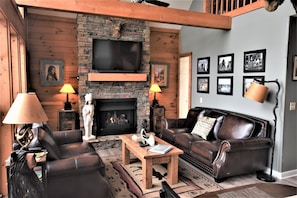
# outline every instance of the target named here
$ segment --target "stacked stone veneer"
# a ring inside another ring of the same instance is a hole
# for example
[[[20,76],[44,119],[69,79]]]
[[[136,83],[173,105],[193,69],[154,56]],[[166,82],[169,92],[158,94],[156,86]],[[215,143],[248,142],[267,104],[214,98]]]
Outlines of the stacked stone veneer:
[[[150,109],[149,98],[149,81],[143,82],[128,82],[122,81],[114,82],[88,81],[88,73],[95,73],[99,71],[92,70],[92,42],[93,38],[117,40],[139,41],[143,42],[143,55],[141,69],[140,73],[146,73],[149,79],[150,63],[150,32],[146,22],[137,20],[109,17],[91,15],[79,14],[77,20],[77,26],[78,64],[79,88],[80,126],[83,127],[83,121],[81,111],[84,105],[85,101],[84,97],[86,93],[92,93],[94,99],[105,99],[128,98],[137,98],[137,129],[140,130],[143,119],[149,120],[149,113]],[[113,37],[114,26],[119,22],[122,24],[119,39]],[[94,121],[93,130],[93,134],[96,130],[96,124]]]

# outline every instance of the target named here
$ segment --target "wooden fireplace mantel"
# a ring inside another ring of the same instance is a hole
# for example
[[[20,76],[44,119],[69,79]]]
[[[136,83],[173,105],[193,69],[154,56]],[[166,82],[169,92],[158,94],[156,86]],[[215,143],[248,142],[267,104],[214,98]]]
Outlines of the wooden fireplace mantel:
[[[147,81],[147,74],[143,73],[88,73],[88,81]]]

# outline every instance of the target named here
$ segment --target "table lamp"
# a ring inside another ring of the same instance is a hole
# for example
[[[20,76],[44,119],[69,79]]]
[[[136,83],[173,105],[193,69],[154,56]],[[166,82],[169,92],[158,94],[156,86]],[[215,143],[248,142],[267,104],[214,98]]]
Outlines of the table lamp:
[[[156,93],[161,92],[161,90],[158,84],[152,84],[149,91],[154,93],[154,98],[152,104],[153,107],[158,107],[159,106],[158,101],[156,98]]]
[[[4,124],[15,124],[20,125],[20,126],[15,133],[15,137],[17,142],[24,148],[28,146],[32,140],[33,138],[33,134],[31,130],[33,122],[34,123],[39,123],[48,121],[48,118],[43,109],[35,93],[19,93],[16,98],[9,110],[3,121]]]
[[[255,80],[251,84],[244,96],[245,97],[254,101],[258,102],[263,103],[266,97],[268,89],[269,88],[263,85],[266,83],[274,83],[276,84],[278,89],[275,96],[275,105],[273,109],[274,119],[274,130],[272,136],[272,145],[273,143],[271,155],[270,170],[270,174],[268,175],[264,173],[257,173],[257,178],[260,180],[267,182],[275,182],[275,178],[272,176],[272,172],[274,156],[275,139],[276,133],[277,118],[276,113],[276,108],[278,108],[278,97],[280,90],[280,85],[278,81],[278,79],[270,81],[263,81],[263,82]]]
[[[71,85],[72,84],[64,84],[62,88],[60,90],[61,93],[66,93],[66,102],[64,104],[64,110],[71,110],[72,108],[71,104],[68,99],[68,94],[71,93],[75,93],[75,91]]]

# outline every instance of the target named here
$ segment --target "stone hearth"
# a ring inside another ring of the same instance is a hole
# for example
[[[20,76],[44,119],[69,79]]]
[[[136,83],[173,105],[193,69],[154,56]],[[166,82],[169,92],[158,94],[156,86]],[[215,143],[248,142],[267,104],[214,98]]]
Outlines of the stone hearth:
[[[149,122],[149,113],[150,109],[149,98],[149,93],[150,51],[150,32],[146,22],[137,20],[126,19],[91,15],[79,14],[77,21],[77,27],[78,35],[77,39],[78,47],[78,60],[79,88],[80,122],[81,129],[83,126],[83,120],[81,115],[81,111],[85,103],[84,95],[91,92],[94,100],[99,99],[135,98],[137,101],[137,131],[140,130],[143,119],[147,119]],[[117,40],[113,35],[115,25],[121,23],[122,23],[119,40],[137,41],[141,41],[143,45],[141,72],[147,74],[149,80],[145,81],[127,82],[123,81],[115,82],[93,81],[88,81],[88,73],[95,73],[99,71],[92,70],[92,39],[95,38]],[[93,130],[93,135],[97,129],[95,122],[94,121]]]

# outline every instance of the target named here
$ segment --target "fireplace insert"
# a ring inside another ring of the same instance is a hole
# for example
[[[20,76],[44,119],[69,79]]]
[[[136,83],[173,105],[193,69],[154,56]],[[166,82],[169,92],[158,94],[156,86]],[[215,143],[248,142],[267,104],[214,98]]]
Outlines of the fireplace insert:
[[[128,99],[97,99],[95,102],[95,114],[96,134],[98,136],[111,135],[115,135],[131,133],[136,133],[137,127],[137,98],[130,98]]]

